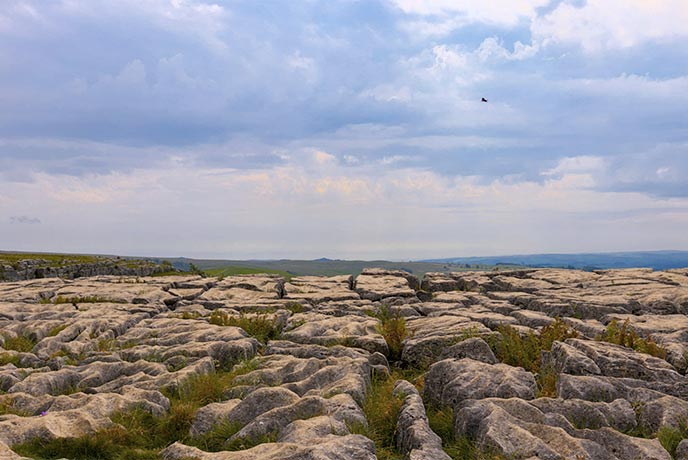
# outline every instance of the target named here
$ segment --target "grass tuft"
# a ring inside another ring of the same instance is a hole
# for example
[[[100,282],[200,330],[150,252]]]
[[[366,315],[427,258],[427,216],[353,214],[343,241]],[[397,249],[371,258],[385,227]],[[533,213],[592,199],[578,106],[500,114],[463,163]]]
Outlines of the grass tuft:
[[[388,346],[389,352],[389,359],[392,361],[397,361],[401,359],[403,348],[403,342],[409,334],[406,325],[405,318],[400,313],[398,309],[393,309],[388,305],[382,305],[374,311],[368,312],[370,315],[380,320],[381,324],[377,326],[377,330],[384,338]]]
[[[3,366],[8,364],[12,364],[16,367],[21,367],[20,359],[18,355],[16,355],[8,353],[0,353],[0,366]]]
[[[7,350],[12,350],[20,352],[31,352],[36,344],[37,342],[30,338],[24,335],[20,335],[12,337],[5,335],[4,338],[4,348]]]
[[[67,324],[63,324],[52,328],[48,333],[47,335],[48,337],[52,337],[55,336],[68,327],[68,325]]]
[[[393,372],[389,377],[373,377],[371,386],[368,390],[365,401],[362,407],[368,423],[368,427],[358,426],[352,426],[348,428],[352,433],[365,435],[375,443],[377,459],[382,460],[400,460],[404,457],[397,451],[395,440],[395,434],[397,419],[403,403],[403,398],[394,396],[392,392],[395,383],[401,376]]]
[[[678,427],[664,426],[659,429],[657,433],[657,438],[666,451],[667,450],[674,459],[676,458],[676,451],[679,443],[683,440],[688,438],[688,422],[685,421],[680,423]]]
[[[75,305],[81,303],[127,303],[122,300],[112,299],[95,295],[91,296],[63,296],[59,295],[50,302],[57,305],[62,304],[71,304]]]
[[[260,341],[261,343],[265,344],[270,340],[274,340],[279,337],[283,328],[283,324],[275,317],[268,315],[246,315],[242,313],[237,316],[230,315],[222,311],[214,310],[209,317],[209,323],[221,326],[233,326],[242,328],[246,333]]]

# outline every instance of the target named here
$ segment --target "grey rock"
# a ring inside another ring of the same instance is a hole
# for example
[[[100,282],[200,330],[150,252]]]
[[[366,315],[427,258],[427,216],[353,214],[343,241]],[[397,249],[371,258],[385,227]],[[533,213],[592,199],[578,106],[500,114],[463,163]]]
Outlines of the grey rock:
[[[454,407],[465,399],[479,399],[491,397],[507,398],[514,397],[525,399],[534,399],[536,390],[536,384],[533,374],[520,368],[516,368],[503,364],[492,365],[466,358],[461,360],[448,359],[434,363],[426,374],[424,390],[426,400],[431,403],[439,405],[446,405]]]
[[[688,439],[683,439],[678,445],[676,451],[676,460],[688,460]]]
[[[450,460],[450,457],[442,450],[442,442],[439,436],[431,430],[427,417],[424,404],[418,392],[413,385],[404,380],[396,381],[393,393],[404,398],[404,402],[398,417],[395,434],[397,449],[410,459]]]
[[[477,337],[473,337],[457,343],[445,349],[440,355],[440,359],[445,359],[450,358],[457,359],[468,358],[490,364],[496,364],[498,361],[488,344],[481,338]]]

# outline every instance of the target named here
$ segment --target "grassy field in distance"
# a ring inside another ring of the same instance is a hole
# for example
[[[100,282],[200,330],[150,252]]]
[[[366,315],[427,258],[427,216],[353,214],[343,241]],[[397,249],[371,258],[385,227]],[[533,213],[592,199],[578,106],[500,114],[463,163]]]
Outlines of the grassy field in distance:
[[[332,260],[327,259],[309,260],[249,260],[245,261],[237,260],[203,260],[185,259],[213,277],[226,270],[225,275],[244,273],[276,273],[293,276],[328,276],[352,274],[357,275],[365,268],[381,268],[393,270],[402,270],[421,277],[428,272],[445,272],[477,270],[493,270],[496,266],[483,264],[464,264],[413,262],[367,261]],[[503,270],[516,267],[503,266],[499,265],[498,269]],[[175,260],[169,259],[174,264]]]

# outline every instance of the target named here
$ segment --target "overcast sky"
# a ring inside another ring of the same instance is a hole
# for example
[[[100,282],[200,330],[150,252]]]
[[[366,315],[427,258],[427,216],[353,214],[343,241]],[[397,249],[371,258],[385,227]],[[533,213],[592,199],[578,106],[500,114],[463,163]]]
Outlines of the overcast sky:
[[[0,249],[228,258],[375,258],[400,259],[521,253],[688,249],[688,5],[685,0],[490,0],[361,0],[246,1],[156,0],[1,0],[0,5]]]

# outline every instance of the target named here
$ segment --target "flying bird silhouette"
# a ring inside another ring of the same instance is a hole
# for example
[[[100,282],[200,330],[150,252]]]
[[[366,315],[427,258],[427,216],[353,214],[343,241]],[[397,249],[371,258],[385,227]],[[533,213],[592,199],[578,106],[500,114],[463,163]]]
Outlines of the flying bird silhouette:
[[[481,100],[483,102],[488,102],[488,100],[486,98],[482,97]]]

